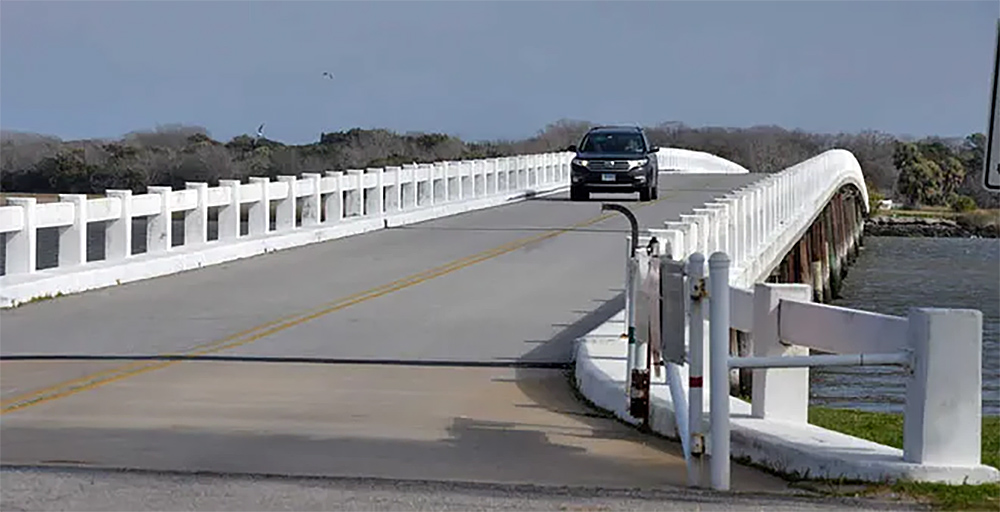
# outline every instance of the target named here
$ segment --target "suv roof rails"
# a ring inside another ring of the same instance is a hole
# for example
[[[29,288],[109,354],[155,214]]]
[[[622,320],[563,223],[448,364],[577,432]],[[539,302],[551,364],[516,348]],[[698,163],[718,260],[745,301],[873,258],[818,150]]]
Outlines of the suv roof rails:
[[[589,131],[602,130],[606,129],[625,130],[636,131],[640,131],[643,129],[641,127],[634,125],[602,125],[598,126],[591,127]]]

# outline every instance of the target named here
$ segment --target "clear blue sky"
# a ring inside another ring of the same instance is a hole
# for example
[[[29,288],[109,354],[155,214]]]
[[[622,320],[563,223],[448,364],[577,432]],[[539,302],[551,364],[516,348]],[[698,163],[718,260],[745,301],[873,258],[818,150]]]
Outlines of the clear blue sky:
[[[559,118],[650,124],[677,120],[692,125],[747,126],[766,123],[815,131],[883,130],[896,134],[955,136],[985,130],[992,49],[1000,1],[654,1],[648,2],[488,1],[268,1],[4,1],[0,10],[0,124],[3,128],[52,134],[65,138],[112,137],[166,123],[200,124],[221,140],[254,131],[263,121],[267,137],[292,143],[318,140],[319,133],[355,127],[383,127],[399,131],[441,131],[471,139],[526,137]]]

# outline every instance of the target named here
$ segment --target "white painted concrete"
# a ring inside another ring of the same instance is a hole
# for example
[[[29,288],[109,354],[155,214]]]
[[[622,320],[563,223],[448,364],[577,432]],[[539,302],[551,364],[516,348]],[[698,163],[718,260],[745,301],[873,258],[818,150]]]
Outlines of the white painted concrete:
[[[844,186],[854,186],[860,193],[862,206],[867,209],[868,199],[860,167],[851,153],[834,149],[723,197],[658,229],[649,230],[661,241],[660,252],[685,262],[692,253],[724,250],[734,256],[729,277],[730,327],[751,333],[756,357],[806,355],[809,348],[845,354],[909,354],[913,357],[892,357],[897,361],[913,361],[913,374],[908,382],[904,442],[905,452],[809,425],[806,421],[809,391],[808,368],[768,368],[754,371],[754,407],[730,396],[732,455],[785,472],[820,477],[871,480],[911,479],[953,483],[1000,482],[1000,471],[980,464],[981,414],[981,315],[978,311],[918,309],[902,318],[812,303],[809,286],[758,284],[801,237],[834,195]],[[627,343],[615,337],[626,331],[620,315],[580,341],[576,353],[577,382],[582,393],[595,404],[634,424],[637,420],[627,415]],[[674,413],[669,393],[661,376],[651,389],[651,428],[665,435],[676,437]],[[703,412],[710,404],[710,380],[704,379]],[[681,368],[683,384],[687,386],[686,365]]]
[[[807,423],[753,417],[751,403],[730,396],[731,456],[738,459],[746,458],[757,464],[780,472],[813,478],[852,479],[877,482],[902,479],[943,482],[952,484],[998,482],[1000,475],[995,468],[982,465],[960,467],[930,463],[921,464],[905,461],[901,450],[822,428]],[[625,383],[627,343],[618,337],[624,327],[624,316],[620,314],[578,341],[575,350],[575,379],[579,390],[594,405],[631,424],[638,424],[639,420],[628,415]],[[664,374],[651,376],[651,401],[650,428],[656,433],[678,441],[674,404]],[[709,425],[709,393],[703,394],[704,425]],[[684,389],[688,389],[688,366],[680,366],[680,376]],[[711,455],[713,446],[706,437],[706,454]]]

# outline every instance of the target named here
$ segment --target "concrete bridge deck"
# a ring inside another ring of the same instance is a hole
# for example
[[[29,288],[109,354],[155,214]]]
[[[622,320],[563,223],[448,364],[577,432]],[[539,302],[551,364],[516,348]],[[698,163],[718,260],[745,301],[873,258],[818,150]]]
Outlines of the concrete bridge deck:
[[[0,312],[3,356],[53,357],[2,362],[3,426],[0,459],[6,465],[46,465],[323,476],[360,476],[627,488],[660,488],[684,485],[684,461],[672,444],[651,439],[584,406],[574,396],[566,374],[573,339],[609,318],[621,304],[621,268],[627,224],[623,217],[599,212],[600,200],[621,201],[621,196],[601,196],[587,203],[574,203],[559,195],[262,256],[166,277],[31,304]],[[663,175],[659,202],[631,204],[643,226],[657,226],[722,192],[760,178],[755,175]],[[322,359],[327,362],[114,360],[176,353],[239,357]],[[787,485],[772,477],[740,467],[734,480],[736,490],[785,490]]]

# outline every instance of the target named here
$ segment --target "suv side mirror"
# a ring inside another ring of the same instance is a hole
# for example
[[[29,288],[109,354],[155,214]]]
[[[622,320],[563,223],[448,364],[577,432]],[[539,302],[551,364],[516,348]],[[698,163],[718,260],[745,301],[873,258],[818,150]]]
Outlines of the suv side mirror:
[[[654,153],[658,152],[660,148],[656,146],[652,146],[648,148],[648,153]]]
[[[577,146],[572,144],[568,146],[565,151],[570,152],[577,152]]]

